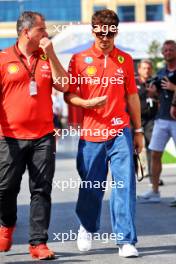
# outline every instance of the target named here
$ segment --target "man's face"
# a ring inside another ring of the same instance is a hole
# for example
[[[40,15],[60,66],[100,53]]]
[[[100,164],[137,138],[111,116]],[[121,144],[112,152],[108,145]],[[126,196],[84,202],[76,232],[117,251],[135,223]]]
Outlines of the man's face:
[[[175,60],[176,60],[176,46],[172,44],[166,44],[163,46],[162,53],[163,55],[165,60],[167,61],[165,62],[171,62]]]
[[[142,62],[139,67],[138,69],[138,73],[139,75],[142,79],[146,79],[146,80],[150,78],[152,74],[152,66],[148,63]]]
[[[114,30],[113,32],[109,30],[104,30],[104,28],[100,26],[97,31],[97,28],[95,33],[94,30],[92,33],[95,39],[95,43],[96,47],[97,47],[103,51],[103,50],[112,49],[114,45],[114,40],[116,35],[117,35],[117,31],[115,34]]]
[[[28,30],[27,28],[27,35],[30,42],[31,47],[35,50],[38,50],[39,46],[40,40],[45,37],[48,37],[48,35],[46,31],[46,28],[45,21],[40,18],[42,17],[37,16],[36,19],[35,25],[30,29]]]

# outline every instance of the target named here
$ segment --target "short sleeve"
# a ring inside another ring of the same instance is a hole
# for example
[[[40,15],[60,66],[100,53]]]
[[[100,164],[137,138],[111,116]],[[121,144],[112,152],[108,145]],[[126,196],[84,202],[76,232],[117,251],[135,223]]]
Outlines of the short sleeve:
[[[138,93],[138,89],[137,89],[135,77],[134,64],[132,59],[130,55],[128,58],[128,60],[126,65],[127,69],[126,68],[127,72],[127,77],[125,82],[125,86],[127,94],[131,94]]]
[[[73,55],[70,61],[68,70],[69,78],[69,92],[72,93],[77,93],[78,91],[78,79],[79,75],[78,70],[78,64],[76,60],[76,55]]]

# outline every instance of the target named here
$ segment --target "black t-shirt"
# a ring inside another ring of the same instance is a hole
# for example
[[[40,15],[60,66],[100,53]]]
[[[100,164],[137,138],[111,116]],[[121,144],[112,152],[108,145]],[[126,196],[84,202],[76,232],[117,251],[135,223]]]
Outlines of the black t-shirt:
[[[155,97],[153,98],[149,97],[147,89],[147,84],[146,82],[142,82],[138,76],[134,79],[136,80],[136,84],[138,89],[138,93],[140,98],[141,106],[141,116],[142,122],[143,122],[155,119],[156,114],[158,109],[158,105],[157,98]]]
[[[173,97],[174,92],[172,91],[162,89],[161,86],[157,86],[157,87],[159,94],[159,107],[158,112],[156,116],[156,119],[173,120],[173,119],[170,115],[170,109]],[[166,76],[172,80],[172,82],[176,84],[173,78],[172,77],[175,73],[175,71],[170,71],[165,67],[164,66],[157,74],[157,75],[160,80],[164,77]]]

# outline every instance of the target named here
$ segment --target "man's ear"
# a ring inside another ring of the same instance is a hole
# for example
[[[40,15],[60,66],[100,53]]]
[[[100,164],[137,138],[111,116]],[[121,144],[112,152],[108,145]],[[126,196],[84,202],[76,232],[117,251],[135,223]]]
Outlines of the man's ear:
[[[94,30],[92,28],[92,34],[95,39],[96,36]]]
[[[117,28],[117,32],[115,33],[115,37],[119,34],[119,30]]]
[[[30,40],[29,31],[26,27],[23,31],[23,35],[29,40]]]

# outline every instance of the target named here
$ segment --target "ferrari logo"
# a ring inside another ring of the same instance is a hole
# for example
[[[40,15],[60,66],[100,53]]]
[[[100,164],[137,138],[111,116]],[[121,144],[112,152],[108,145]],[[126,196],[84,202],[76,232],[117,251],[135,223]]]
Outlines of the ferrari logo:
[[[40,54],[40,58],[45,61],[48,59],[47,55],[46,54],[42,54],[41,56]]]
[[[121,64],[124,63],[125,60],[123,56],[118,56],[118,58],[117,58],[120,64],[121,62]]]

